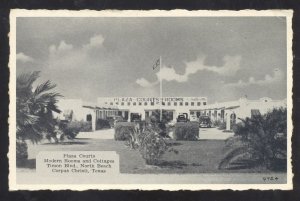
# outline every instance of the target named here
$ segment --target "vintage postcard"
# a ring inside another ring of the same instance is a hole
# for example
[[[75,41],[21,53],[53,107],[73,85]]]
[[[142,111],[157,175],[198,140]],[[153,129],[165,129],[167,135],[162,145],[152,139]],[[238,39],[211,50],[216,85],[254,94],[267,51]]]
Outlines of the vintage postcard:
[[[190,190],[210,189],[214,190],[227,189],[241,190],[250,189],[292,189],[291,144],[292,129],[292,10],[196,11],[175,10],[169,11],[92,11],[88,10],[76,11],[61,10],[57,11],[43,10],[12,10],[10,16],[10,74],[9,139],[9,184],[10,190],[66,189],[79,190],[95,189]]]

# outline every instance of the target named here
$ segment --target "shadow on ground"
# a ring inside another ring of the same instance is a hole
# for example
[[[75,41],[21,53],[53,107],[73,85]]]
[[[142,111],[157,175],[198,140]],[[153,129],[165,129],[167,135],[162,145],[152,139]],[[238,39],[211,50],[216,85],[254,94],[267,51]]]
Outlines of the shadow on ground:
[[[168,142],[167,144],[170,146],[178,146],[182,145],[182,143],[176,142]]]
[[[40,145],[81,145],[88,144],[88,142],[84,142],[72,141],[68,141],[70,142],[66,142],[52,143],[44,143]]]
[[[163,161],[158,162],[157,166],[161,167],[162,168],[170,168],[183,169],[184,167],[191,166],[201,166],[203,165],[194,163],[190,164],[187,164],[181,161],[167,161],[163,160]]]
[[[17,167],[19,168],[23,168],[36,169],[36,159],[28,159],[24,160],[21,160],[17,161]]]

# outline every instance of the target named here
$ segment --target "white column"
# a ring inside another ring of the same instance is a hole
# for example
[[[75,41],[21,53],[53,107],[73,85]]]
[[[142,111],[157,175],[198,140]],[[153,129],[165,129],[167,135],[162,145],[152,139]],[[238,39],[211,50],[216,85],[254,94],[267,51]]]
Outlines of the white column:
[[[92,131],[95,131],[96,129],[96,110],[93,110],[91,114],[92,116]]]
[[[226,118],[226,130],[230,131],[228,130],[230,130],[230,118],[231,112],[228,112]]]

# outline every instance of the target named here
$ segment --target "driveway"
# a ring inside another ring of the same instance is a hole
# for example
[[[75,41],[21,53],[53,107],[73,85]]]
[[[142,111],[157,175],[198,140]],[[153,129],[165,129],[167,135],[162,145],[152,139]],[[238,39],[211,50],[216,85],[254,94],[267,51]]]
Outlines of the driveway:
[[[200,128],[199,134],[199,138],[202,139],[220,140],[224,140],[228,138],[233,136],[235,134],[232,132],[223,132],[223,131],[216,128]]]
[[[199,134],[200,140],[210,140],[208,139],[215,140],[224,140],[234,135],[232,134],[234,133],[223,132],[223,131],[216,128],[200,128]],[[77,136],[76,138],[81,139],[85,138],[100,139],[114,139],[114,129],[106,129],[104,130],[99,130],[92,132],[80,132]]]
[[[93,132],[81,132],[75,137],[78,139],[88,138],[97,139],[114,139],[114,129],[106,129],[102,130],[97,130]]]

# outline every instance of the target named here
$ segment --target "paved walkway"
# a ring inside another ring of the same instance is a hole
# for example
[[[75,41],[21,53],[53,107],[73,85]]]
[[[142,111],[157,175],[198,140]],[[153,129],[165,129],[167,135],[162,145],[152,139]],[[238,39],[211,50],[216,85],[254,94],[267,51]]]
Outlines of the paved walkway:
[[[228,138],[233,136],[235,134],[232,132],[223,132],[223,130],[220,130],[216,128],[200,128],[199,138],[201,139],[205,139],[220,140],[224,140]]]
[[[223,132],[223,131],[216,128],[200,128],[200,135],[199,133],[200,140],[210,140],[208,139],[215,140],[224,140],[234,135],[232,134],[234,133]],[[98,130],[94,132],[80,132],[77,136],[76,138],[80,139],[84,138],[99,139],[114,139],[114,129],[106,129],[104,130]]]
[[[93,132],[81,132],[75,137],[79,139],[85,138],[98,139],[114,139],[114,129],[105,129],[103,130],[97,130]]]

